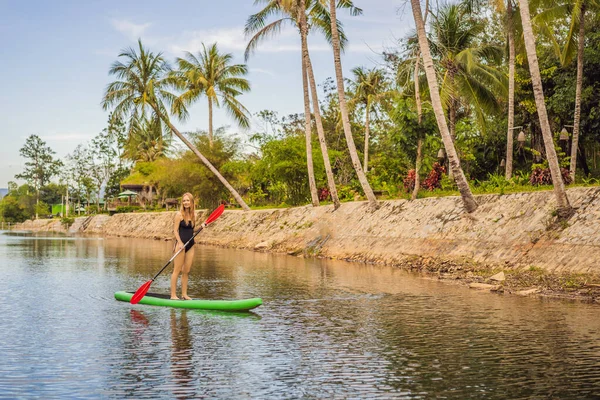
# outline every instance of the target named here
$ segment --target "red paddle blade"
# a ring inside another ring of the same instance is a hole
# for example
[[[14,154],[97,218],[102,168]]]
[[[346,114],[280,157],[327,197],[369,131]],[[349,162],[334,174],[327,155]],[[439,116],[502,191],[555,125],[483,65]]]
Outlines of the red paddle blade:
[[[131,304],[136,304],[145,296],[149,289],[153,281],[149,280],[140,287],[135,293],[132,297],[130,301]]]
[[[205,222],[207,225],[215,220],[220,217],[223,212],[224,212],[225,207],[222,203],[218,208],[214,210]]]

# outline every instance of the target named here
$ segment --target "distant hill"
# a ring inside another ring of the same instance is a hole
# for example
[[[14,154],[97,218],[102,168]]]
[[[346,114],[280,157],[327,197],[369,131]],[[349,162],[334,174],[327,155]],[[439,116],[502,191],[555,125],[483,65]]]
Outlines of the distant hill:
[[[0,199],[1,199],[8,193],[8,189],[6,188],[0,188]]]

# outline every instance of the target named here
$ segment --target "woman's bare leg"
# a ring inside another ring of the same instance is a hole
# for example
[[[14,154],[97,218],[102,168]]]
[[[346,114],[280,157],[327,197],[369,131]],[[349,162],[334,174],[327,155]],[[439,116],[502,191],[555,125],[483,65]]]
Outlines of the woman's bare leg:
[[[171,278],[171,299],[179,299],[176,294],[177,281],[182,269],[185,259],[185,255],[183,251],[177,255],[174,261],[174,267],[173,272]]]
[[[192,300],[187,294],[188,282],[188,278],[192,263],[195,251],[193,246],[189,251],[185,253],[185,259],[183,265],[181,281],[182,293],[182,298],[186,300]]]

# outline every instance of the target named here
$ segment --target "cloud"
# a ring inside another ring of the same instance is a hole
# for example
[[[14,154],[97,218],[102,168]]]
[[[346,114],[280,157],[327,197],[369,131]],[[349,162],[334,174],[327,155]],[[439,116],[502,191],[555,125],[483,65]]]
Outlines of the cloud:
[[[219,48],[223,50],[234,51],[244,50],[247,44],[243,32],[243,28],[239,27],[234,27],[230,28],[222,28],[184,32],[178,42],[169,46],[169,51],[176,54],[179,54],[184,51],[188,51],[194,53],[202,49],[202,43],[208,46],[213,43],[218,43]]]
[[[245,51],[248,41],[244,34],[244,28],[240,26],[234,27],[190,31],[184,32],[178,39],[172,40],[168,48],[169,52],[178,56],[185,51],[196,53],[202,49],[202,42],[207,46],[216,42],[221,51],[236,52],[236,53]],[[300,52],[301,49],[297,33],[292,29],[283,29],[277,36],[261,42],[256,51],[258,53],[269,53]],[[309,46],[311,51],[330,51],[330,46],[318,43]]]
[[[119,32],[123,34],[132,40],[137,40],[151,25],[151,23],[136,24],[128,20],[120,19],[111,19],[111,23],[114,28]]]
[[[260,68],[251,68],[250,67],[249,72],[254,73],[264,74],[275,77],[277,75],[273,72],[272,71]]]

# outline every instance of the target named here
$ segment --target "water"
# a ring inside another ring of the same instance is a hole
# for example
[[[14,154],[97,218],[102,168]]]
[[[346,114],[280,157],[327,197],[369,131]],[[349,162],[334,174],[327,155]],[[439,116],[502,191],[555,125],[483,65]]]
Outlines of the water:
[[[169,257],[172,244],[158,241],[115,238],[83,238],[0,234],[0,398],[204,398],[281,399],[314,398],[501,399],[540,398],[573,399],[600,398],[600,308],[596,305],[494,295],[417,277],[391,268],[204,247],[198,247],[190,281],[190,296],[200,298],[232,298],[263,297],[264,305],[249,313],[209,312],[137,305],[114,301],[113,292],[120,290],[134,290],[155,274]],[[168,273],[164,273],[152,286],[154,292],[168,293]]]

